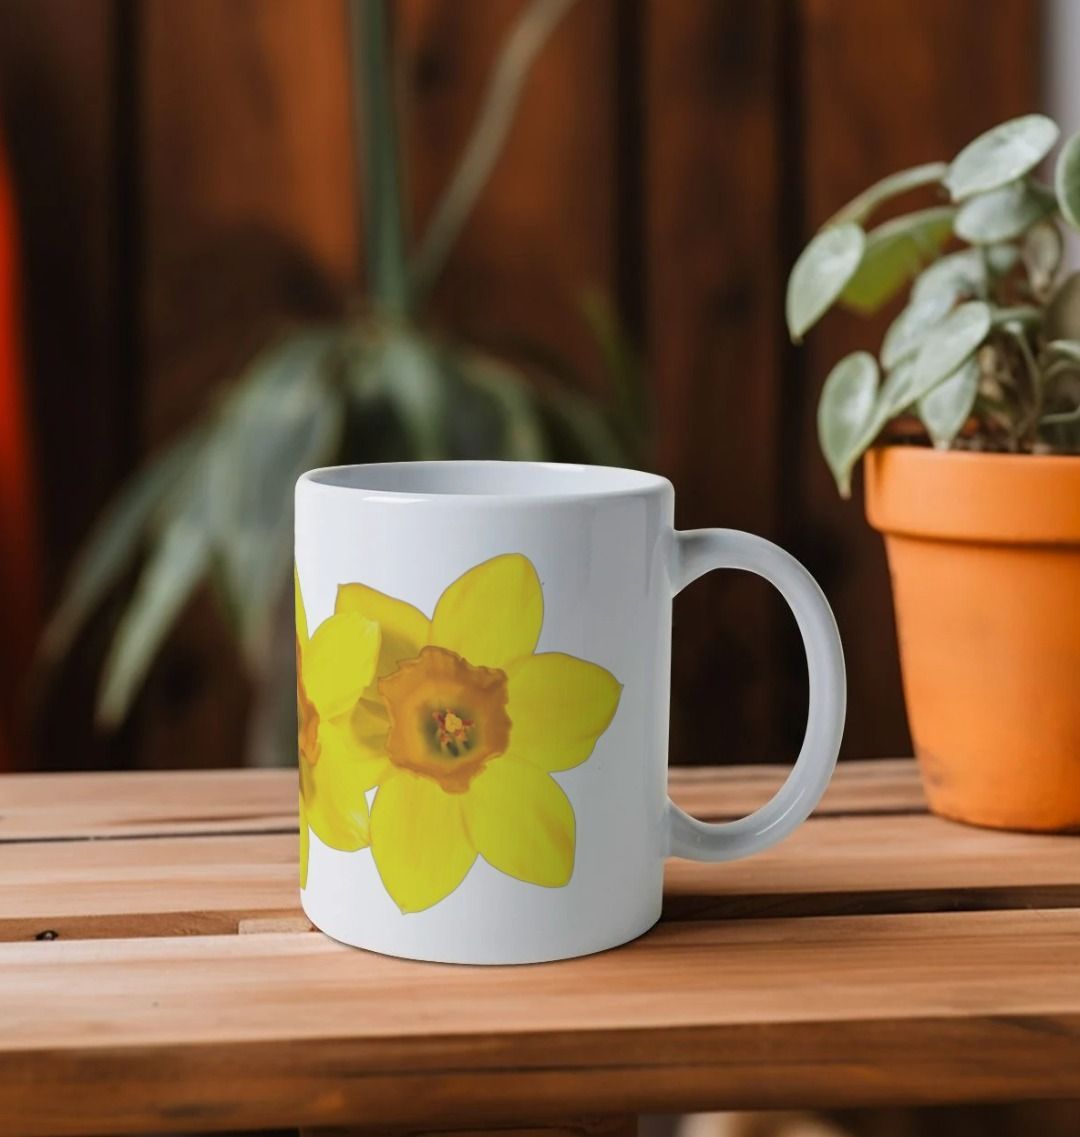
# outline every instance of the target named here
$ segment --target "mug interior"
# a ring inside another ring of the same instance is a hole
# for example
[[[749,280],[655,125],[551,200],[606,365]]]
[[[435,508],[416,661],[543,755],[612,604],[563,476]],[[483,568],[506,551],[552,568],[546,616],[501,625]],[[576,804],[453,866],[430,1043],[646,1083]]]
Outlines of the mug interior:
[[[308,471],[300,481],[380,495],[477,497],[486,498],[571,498],[585,496],[614,496],[654,491],[671,484],[660,476],[630,469],[572,464],[504,461],[438,461],[367,464],[330,467]]]

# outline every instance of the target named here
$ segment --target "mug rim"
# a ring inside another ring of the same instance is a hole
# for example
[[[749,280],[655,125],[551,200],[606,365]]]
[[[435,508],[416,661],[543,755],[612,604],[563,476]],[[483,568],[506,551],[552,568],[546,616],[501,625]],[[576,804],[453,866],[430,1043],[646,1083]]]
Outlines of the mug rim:
[[[623,467],[557,462],[466,459],[345,464],[315,468],[302,474],[297,481],[297,490],[304,486],[362,496],[361,500],[447,502],[458,504],[512,503],[518,505],[620,499],[675,491],[670,481],[661,475]],[[438,479],[474,477],[478,488],[463,491],[438,487]],[[507,488],[506,479],[511,470],[535,480],[537,488]]]

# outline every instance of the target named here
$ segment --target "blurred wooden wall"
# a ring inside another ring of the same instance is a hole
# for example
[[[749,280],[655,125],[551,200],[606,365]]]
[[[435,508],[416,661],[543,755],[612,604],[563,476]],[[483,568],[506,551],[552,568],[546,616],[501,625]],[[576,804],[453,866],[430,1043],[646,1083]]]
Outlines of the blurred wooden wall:
[[[655,405],[655,466],[677,485],[679,525],[746,527],[786,544],[813,569],[835,606],[847,648],[852,689],[847,755],[895,754],[907,749],[884,556],[857,503],[838,502],[813,438],[815,398],[831,361],[881,330],[834,316],[798,354],[787,345],[781,318],[785,272],[813,227],[868,182],[897,167],[948,156],[987,125],[1037,106],[1037,3],[1027,0],[580,0],[544,52],[529,82],[509,144],[436,296],[441,325],[496,348],[522,338],[547,342],[599,380],[601,366],[575,306],[585,285],[610,292],[647,355]],[[215,382],[233,371],[284,317],[337,311],[360,278],[343,0],[3,0],[0,4],[0,108],[21,206],[27,269],[29,344],[42,470],[50,595],[95,512],[134,462],[196,415]],[[721,574],[694,585],[677,605],[673,760],[691,762],[780,758],[793,753],[805,714],[804,673],[790,618],[764,584]],[[134,721],[118,740],[90,738],[93,675],[114,613],[104,612],[49,703],[39,731],[40,761],[57,768],[97,764],[216,765],[240,760],[248,693],[211,604],[201,597],[157,666]],[[518,0],[394,0],[413,228],[422,228],[467,136],[493,56],[521,6]]]

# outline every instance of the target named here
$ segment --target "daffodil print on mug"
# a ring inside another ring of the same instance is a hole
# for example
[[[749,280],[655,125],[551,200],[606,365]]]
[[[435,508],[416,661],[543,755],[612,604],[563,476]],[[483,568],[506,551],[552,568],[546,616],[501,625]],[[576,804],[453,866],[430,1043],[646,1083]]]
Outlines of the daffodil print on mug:
[[[355,582],[339,585],[334,613],[309,635],[299,583],[296,589],[301,821],[301,884],[306,882],[307,826],[331,848],[350,852],[368,845],[384,887],[403,913],[420,912],[443,900],[462,883],[479,855],[497,870],[527,884],[555,888],[566,885],[573,874],[576,837],[574,807],[553,775],[584,763],[617,712],[622,686],[604,667],[566,654],[535,651],[543,620],[543,594],[535,568],[523,554],[505,554],[475,566],[445,588],[430,619],[412,605]]]
[[[294,574],[296,621],[297,704],[300,778],[300,886],[306,886],[310,827],[327,846],[343,851],[354,851],[369,844],[369,818],[365,793],[368,773],[358,761],[352,739],[353,721],[359,701],[374,677],[379,648],[379,628],[359,615],[345,613],[332,615],[310,637],[298,581]]]

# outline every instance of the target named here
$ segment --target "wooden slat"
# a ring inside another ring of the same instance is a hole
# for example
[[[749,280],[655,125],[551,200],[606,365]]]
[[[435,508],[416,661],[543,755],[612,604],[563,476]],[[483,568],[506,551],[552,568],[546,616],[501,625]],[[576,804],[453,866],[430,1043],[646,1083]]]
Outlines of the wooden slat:
[[[0,844],[7,841],[224,833],[292,830],[296,826],[297,782],[294,770],[217,770],[153,772],[22,775],[0,781]]]
[[[41,478],[41,517],[48,588],[51,594],[91,519],[124,471],[134,442],[124,373],[117,365],[116,321],[126,298],[115,295],[117,265],[114,163],[118,156],[116,97],[117,6],[113,0],[55,0],[45,6],[33,0],[14,0],[4,6],[0,36],[0,116],[18,205],[21,303],[26,317],[27,388],[33,393],[37,412],[48,412],[47,426],[34,431],[34,446],[41,470],[66,475]],[[79,192],[59,192],[59,187],[77,187]]]
[[[880,817],[824,817],[813,820],[780,846],[745,861],[711,865],[676,860],[668,864],[665,918],[671,920],[854,914],[1080,906],[1080,859],[1070,838],[998,833],[959,826],[926,815]],[[64,939],[248,932],[307,924],[298,907],[296,876],[297,837],[291,832],[265,835],[223,835],[83,842],[26,842],[0,846],[0,940],[26,940],[51,932]]]
[[[408,1137],[638,1137],[638,1118],[634,1117],[597,1118],[562,1120],[538,1127],[518,1123],[495,1127],[485,1126],[477,1129],[445,1128],[445,1122],[437,1128],[426,1127],[408,1132]],[[349,1126],[314,1129],[304,1128],[299,1131],[299,1137],[372,1137],[371,1131],[361,1126]],[[282,1137],[293,1137],[289,1134]]]
[[[146,243],[146,435],[152,442],[169,435],[203,409],[210,386],[227,378],[283,319],[328,309],[354,279],[358,262],[344,0],[309,5],[295,0],[238,0],[224,5],[216,0],[149,0],[139,8]]]
[[[926,811],[926,804],[915,763],[908,758],[869,761],[846,761],[839,764],[829,787],[813,816],[921,813]],[[669,788],[672,797],[680,807],[700,818],[711,819],[738,817],[763,804],[780,785],[788,773],[787,767],[776,765],[719,767],[672,767],[669,774]]]
[[[27,940],[50,933],[62,938],[145,937],[236,933],[245,921],[299,916],[297,869],[297,838],[291,833],[281,835],[118,840],[103,842],[24,843],[0,848],[0,940]]]
[[[586,286],[612,291],[616,251],[615,86],[616,4],[609,0],[593,0],[574,6],[547,41],[526,82],[506,144],[432,298],[432,312],[464,339],[503,351],[524,340],[567,359],[580,374],[596,383],[601,373],[599,353],[577,308],[577,297]],[[455,0],[402,0],[394,5],[397,60],[405,83],[404,145],[415,234],[421,237],[469,138],[498,52],[524,5],[520,2],[463,4]]]
[[[0,947],[0,1112],[13,1136],[299,1124],[432,1125],[449,1116],[460,1124],[674,1108],[942,1101],[1080,1095],[1080,911],[1023,912],[672,924],[615,953],[527,969],[477,969],[420,965],[353,951],[317,935],[280,935],[13,945]]]
[[[962,826],[928,815],[888,817],[825,817],[810,821],[779,846],[744,861],[716,865],[673,859],[666,873],[665,914],[669,919],[709,919],[754,916],[796,916],[1080,906],[1080,848],[1072,838],[998,832]]]
[[[139,167],[143,238],[141,271],[142,441],[149,448],[173,436],[206,410],[213,389],[234,377],[267,342],[296,320],[334,316],[355,279],[358,259],[344,1],[185,0],[151,0],[134,6],[138,43]],[[203,593],[179,622],[147,681],[135,742],[138,765],[157,768],[234,766],[242,764],[248,743],[249,694],[233,641],[209,595]]]
[[[57,775],[22,775],[0,781],[0,843],[15,840],[127,837],[293,830],[296,807],[296,773],[291,770],[219,770]],[[712,768],[673,768],[670,775],[671,793],[678,804],[701,818],[741,816],[764,802],[780,784],[788,771],[776,766]],[[907,760],[842,763],[817,814],[922,812],[925,807],[913,762]]]
[[[710,0],[706,4],[649,0],[643,5],[644,229],[648,360],[654,393],[658,464],[676,486],[677,522],[683,528],[724,525],[778,538],[782,324],[782,234],[776,223],[782,175],[780,82],[781,4],[776,0]],[[718,736],[733,753],[760,760],[792,746],[791,725],[799,713],[777,714],[785,661],[779,634],[787,610],[768,586],[745,573],[713,573],[676,601],[673,655],[672,754],[681,762],[715,762]]]
[[[92,521],[130,467],[137,447],[132,366],[128,351],[131,295],[128,276],[133,224],[127,196],[135,172],[127,169],[129,112],[135,96],[124,86],[128,77],[123,13],[117,0],[11,0],[0,14],[0,118],[18,211],[19,301],[23,320],[26,392],[33,421],[32,448],[36,462],[42,599],[50,607],[75,552]],[[124,764],[126,740],[90,730],[105,630],[99,621],[74,648],[43,694],[29,753],[18,755],[18,765],[29,768],[100,768]],[[25,705],[26,687],[20,678],[14,693]]]

